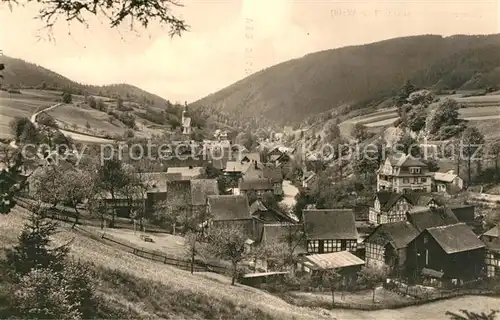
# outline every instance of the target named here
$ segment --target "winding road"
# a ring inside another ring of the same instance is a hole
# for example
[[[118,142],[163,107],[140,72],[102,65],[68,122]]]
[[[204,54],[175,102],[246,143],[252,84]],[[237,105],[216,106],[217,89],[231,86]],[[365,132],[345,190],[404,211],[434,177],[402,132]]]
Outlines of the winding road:
[[[98,143],[113,143],[114,140],[97,137],[60,129],[58,130],[66,136],[70,136],[73,140],[81,142]],[[38,129],[39,125],[37,121],[37,116],[43,112],[47,112],[51,110],[60,106],[65,105],[62,103],[58,103],[46,108],[38,111],[31,115],[30,120]],[[14,139],[9,145],[14,148],[18,148]]]

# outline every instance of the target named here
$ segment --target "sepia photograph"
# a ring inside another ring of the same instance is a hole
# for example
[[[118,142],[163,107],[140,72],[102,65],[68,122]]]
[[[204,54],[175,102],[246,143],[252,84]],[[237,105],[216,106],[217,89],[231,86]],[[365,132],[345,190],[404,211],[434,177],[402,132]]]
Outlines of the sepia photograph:
[[[0,0],[0,319],[190,319],[423,320],[500,320],[500,0],[142,0]]]

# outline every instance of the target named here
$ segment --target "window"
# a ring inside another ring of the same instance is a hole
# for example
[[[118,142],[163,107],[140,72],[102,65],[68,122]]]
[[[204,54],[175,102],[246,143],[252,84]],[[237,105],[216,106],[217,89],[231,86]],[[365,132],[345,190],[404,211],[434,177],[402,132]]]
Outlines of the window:
[[[309,252],[313,252],[318,253],[319,251],[319,241],[317,240],[311,240],[313,241],[308,241],[308,250]]]
[[[409,179],[407,178],[403,178],[403,183],[409,183]]]
[[[428,235],[424,236],[423,240],[425,245],[426,244],[428,243],[428,236],[426,236]]]
[[[410,167],[410,173],[415,174],[419,174],[421,171],[419,167]]]
[[[421,178],[421,183],[423,183],[427,182],[427,178]]]
[[[428,266],[429,264],[429,253],[427,249],[425,251],[425,265]]]
[[[413,179],[413,183],[419,183],[419,178],[415,177]]]
[[[336,242],[335,240],[324,240],[323,245],[324,243],[324,252],[335,252]]]

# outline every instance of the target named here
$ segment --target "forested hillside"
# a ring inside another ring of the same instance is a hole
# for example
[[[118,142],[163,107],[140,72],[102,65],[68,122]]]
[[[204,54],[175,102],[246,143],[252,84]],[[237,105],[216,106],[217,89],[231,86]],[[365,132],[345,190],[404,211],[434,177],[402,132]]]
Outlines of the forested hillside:
[[[497,85],[500,81],[500,35],[476,36],[460,36],[445,37],[434,35],[424,35],[393,39],[365,45],[347,47],[314,53],[267,68],[198,101],[193,104],[201,108],[219,111],[234,121],[260,123],[299,123],[309,116],[321,113],[342,106],[347,110],[364,107],[370,103],[394,94],[406,80],[410,80],[418,86],[439,89],[478,89]]]

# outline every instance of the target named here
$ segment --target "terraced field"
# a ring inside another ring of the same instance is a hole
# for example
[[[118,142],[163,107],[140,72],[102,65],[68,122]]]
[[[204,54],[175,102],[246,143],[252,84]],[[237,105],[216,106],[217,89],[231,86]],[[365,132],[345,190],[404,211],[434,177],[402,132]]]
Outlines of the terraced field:
[[[445,96],[447,97],[455,99],[466,107],[460,109],[460,118],[472,121],[479,121],[496,119],[500,119],[500,95],[493,95],[470,97],[461,97],[458,95],[453,96]],[[395,108],[392,108],[347,120],[340,124],[341,130],[344,132],[350,132],[350,130],[356,123],[360,123],[370,128],[381,127],[390,125],[396,121],[398,117]]]
[[[4,91],[0,91],[0,138],[10,138],[9,122],[15,117],[29,117],[38,110],[47,107],[56,103],[58,97],[45,96],[39,99],[30,94],[12,94]]]

